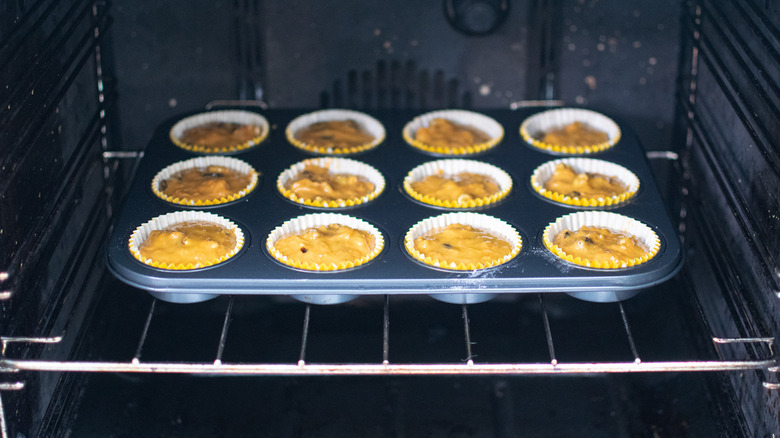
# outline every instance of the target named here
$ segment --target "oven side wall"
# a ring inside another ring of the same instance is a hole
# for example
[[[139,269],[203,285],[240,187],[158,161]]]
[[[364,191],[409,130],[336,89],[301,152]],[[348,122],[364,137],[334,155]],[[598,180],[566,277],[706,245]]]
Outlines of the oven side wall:
[[[780,34],[777,27],[780,10],[774,2],[750,1],[721,2],[701,0],[687,2],[683,18],[680,91],[678,97],[677,139],[686,146],[682,153],[686,186],[682,189],[687,258],[687,275],[714,336],[750,338],[778,337],[780,333],[780,219],[780,120],[778,108],[780,100]],[[780,396],[775,386],[778,376],[777,369],[729,375],[752,436],[773,436],[780,428]],[[772,356],[764,344],[756,343],[746,352],[754,357]],[[724,344],[718,351],[723,359],[743,354]]]
[[[0,73],[0,330],[3,342],[2,356],[49,360],[65,360],[90,341],[80,331],[84,321],[91,314],[98,285],[105,274],[102,243],[110,226],[110,214],[117,204],[129,167],[103,159],[108,143],[114,144],[112,119],[114,95],[113,80],[104,73],[106,36],[110,23],[104,3],[83,0],[34,2],[3,2],[0,11],[0,56],[3,66]],[[71,419],[74,407],[67,404],[68,394],[78,388],[83,375],[78,374],[13,372],[0,366],[0,389],[3,433],[9,436],[52,436],[61,425],[58,421]]]

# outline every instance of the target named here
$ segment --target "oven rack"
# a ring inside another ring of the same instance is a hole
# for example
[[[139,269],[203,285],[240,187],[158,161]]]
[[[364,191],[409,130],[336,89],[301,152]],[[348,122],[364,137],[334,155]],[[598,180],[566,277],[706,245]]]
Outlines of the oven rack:
[[[300,352],[296,363],[232,363],[222,361],[233,315],[235,296],[229,296],[213,362],[185,362],[163,361],[147,362],[143,360],[144,349],[149,337],[149,329],[153,322],[158,301],[152,298],[135,350],[130,361],[71,361],[14,359],[5,356],[10,344],[59,344],[64,336],[48,337],[2,337],[2,356],[0,360],[0,372],[15,373],[23,371],[78,372],[165,373],[219,375],[484,375],[594,374],[601,373],[680,372],[762,370],[771,375],[780,371],[774,352],[775,337],[709,337],[717,356],[724,356],[725,346],[744,347],[749,358],[741,359],[646,361],[641,358],[629,318],[622,302],[601,304],[605,306],[614,306],[619,314],[624,331],[622,335],[631,352],[630,360],[607,362],[567,362],[558,360],[545,295],[540,293],[536,296],[541,313],[549,358],[548,362],[510,363],[478,362],[472,343],[472,329],[469,317],[469,305],[462,304],[463,335],[465,359],[451,363],[393,363],[390,353],[390,295],[385,295],[383,300],[382,343],[382,360],[375,363],[309,363],[306,356],[310,341],[310,324],[312,311],[318,307],[306,303],[300,339]],[[764,381],[763,387],[773,390],[780,389],[780,383]]]

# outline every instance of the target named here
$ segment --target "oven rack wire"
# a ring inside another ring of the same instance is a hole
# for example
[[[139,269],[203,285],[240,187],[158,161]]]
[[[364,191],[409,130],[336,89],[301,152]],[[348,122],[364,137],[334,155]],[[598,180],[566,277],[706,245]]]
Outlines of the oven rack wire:
[[[6,357],[9,345],[21,343],[36,344],[58,344],[64,336],[46,337],[0,337],[2,352],[0,359],[0,373],[16,373],[24,371],[77,372],[169,373],[219,375],[467,375],[512,375],[677,372],[762,370],[772,374],[779,373],[774,351],[775,337],[709,337],[714,348],[720,357],[719,347],[741,345],[753,352],[745,354],[756,357],[739,359],[645,361],[641,357],[629,318],[621,301],[615,304],[622,322],[624,339],[630,348],[631,356],[627,361],[583,362],[566,362],[558,359],[544,294],[536,294],[543,321],[549,358],[548,362],[508,363],[479,362],[473,348],[468,304],[462,305],[464,359],[459,362],[445,363],[393,363],[390,352],[390,295],[385,295],[383,300],[382,343],[382,360],[374,363],[322,363],[308,362],[306,357],[310,342],[310,324],[313,305],[305,304],[300,341],[300,351],[297,362],[285,363],[234,363],[222,361],[233,315],[234,296],[230,296],[225,311],[218,344],[212,362],[143,361],[144,347],[149,339],[149,329],[154,319],[158,299],[152,299],[134,352],[130,361],[72,361],[17,359]],[[765,380],[764,387],[773,390],[780,389],[780,384]]]

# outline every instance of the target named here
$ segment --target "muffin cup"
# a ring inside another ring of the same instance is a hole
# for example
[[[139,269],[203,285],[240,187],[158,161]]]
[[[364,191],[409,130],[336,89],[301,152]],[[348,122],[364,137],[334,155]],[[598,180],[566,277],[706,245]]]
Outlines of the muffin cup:
[[[192,270],[222,263],[235,255],[244,246],[244,234],[240,227],[229,220],[215,214],[199,211],[178,211],[156,217],[136,228],[128,242],[128,247],[132,255],[141,262],[152,267],[169,270]],[[191,221],[197,221],[213,223],[234,231],[236,238],[236,244],[234,248],[221,257],[210,262],[181,264],[170,264],[154,261],[143,256],[140,252],[139,247],[149,236],[152,231],[165,229],[175,224]]]
[[[404,238],[404,246],[407,252],[416,260],[431,267],[455,271],[460,271],[484,269],[504,264],[514,258],[520,251],[522,247],[522,239],[518,232],[509,224],[497,218],[479,213],[467,212],[454,212],[428,218],[419,222],[409,229]],[[431,258],[420,252],[414,246],[414,240],[418,237],[426,235],[437,229],[453,224],[469,225],[488,232],[492,235],[508,242],[511,246],[511,252],[504,257],[485,263],[459,263],[455,261],[446,261]]]
[[[408,173],[403,182],[404,189],[409,196],[418,201],[432,206],[451,209],[464,209],[482,207],[497,203],[508,195],[512,188],[513,184],[511,177],[503,170],[493,165],[473,160],[455,159],[444,159],[425,163],[414,168]],[[446,176],[453,176],[462,172],[468,172],[488,176],[494,179],[499,184],[499,192],[486,197],[462,201],[442,200],[417,192],[411,184],[431,175],[436,175],[440,171]]]
[[[659,251],[661,244],[659,237],[650,227],[635,219],[620,214],[602,211],[583,211],[569,214],[561,217],[546,227],[542,236],[544,244],[553,254],[565,261],[582,266],[601,269],[615,269],[635,266],[646,262],[653,258]],[[584,226],[607,228],[614,232],[618,232],[634,236],[650,250],[644,255],[634,259],[603,263],[566,254],[562,249],[553,243],[553,238],[560,232],[565,230],[576,231]]]
[[[197,114],[184,118],[175,124],[170,130],[169,135],[172,142],[177,146],[183,149],[194,152],[212,154],[221,154],[234,152],[244,150],[252,147],[262,142],[269,135],[269,124],[265,117],[259,114],[247,111],[239,110],[220,110]],[[261,133],[257,136],[246,142],[228,146],[215,148],[203,145],[191,144],[182,141],[181,137],[186,130],[192,128],[211,122],[230,123],[259,126]]]
[[[611,119],[602,114],[590,110],[571,108],[559,108],[538,113],[528,118],[521,124],[520,133],[524,140],[536,148],[559,154],[588,154],[602,151],[610,148],[618,142],[621,136],[621,131],[618,125]],[[560,145],[546,143],[540,140],[546,131],[563,127],[575,122],[580,122],[591,128],[605,132],[608,137],[608,141],[602,143],[584,146]]]
[[[252,166],[245,162],[235,158],[220,156],[205,156],[194,158],[169,165],[156,174],[152,181],[151,186],[153,193],[162,200],[174,204],[189,206],[210,206],[223,204],[237,200],[247,195],[257,187],[259,179],[259,174]],[[210,165],[215,165],[225,167],[234,171],[250,175],[250,182],[243,188],[229,196],[204,200],[197,200],[186,198],[181,198],[168,195],[162,192],[160,185],[163,181],[169,179],[175,174],[182,171],[195,168],[204,168]]]
[[[537,167],[531,177],[531,184],[534,190],[542,196],[560,204],[581,207],[601,207],[618,205],[625,202],[636,194],[640,186],[640,182],[636,175],[622,166],[607,161],[585,158],[565,158],[547,162]],[[578,173],[585,173],[600,174],[606,177],[614,177],[627,186],[627,190],[622,193],[608,197],[571,197],[565,194],[548,190],[544,186],[553,175],[558,164],[568,165]]]
[[[383,192],[386,184],[383,175],[373,167],[364,163],[351,159],[332,157],[306,159],[295,164],[281,173],[277,179],[277,189],[284,197],[296,203],[319,208],[340,208],[353,207],[371,201]],[[295,195],[290,189],[286,188],[287,183],[299,175],[309,164],[328,168],[330,174],[349,174],[364,177],[374,185],[374,190],[370,193],[358,198],[330,200],[322,200],[301,198]]]
[[[297,148],[316,154],[339,155],[353,154],[366,151],[374,148],[384,141],[386,135],[384,126],[376,119],[364,113],[356,111],[343,109],[328,109],[308,113],[297,117],[290,122],[285,130],[288,141]],[[302,142],[295,137],[296,132],[315,123],[333,121],[342,121],[344,120],[353,120],[374,137],[373,141],[361,145],[350,147],[335,147],[323,146]]]
[[[266,247],[270,255],[279,262],[290,267],[310,271],[338,271],[353,268],[364,264],[374,259],[384,249],[384,238],[382,234],[376,227],[361,219],[346,215],[333,213],[314,213],[297,217],[287,221],[274,229],[268,236],[266,242]],[[373,234],[375,241],[375,246],[371,253],[361,258],[338,263],[324,264],[315,264],[297,261],[287,257],[274,247],[274,243],[280,239],[291,235],[300,233],[310,228],[314,228],[331,224],[337,224]]]
[[[462,110],[441,110],[431,112],[418,116],[404,126],[402,133],[404,140],[412,146],[423,151],[439,155],[447,156],[475,154],[493,148],[504,138],[504,129],[497,121],[485,115],[474,112]],[[490,140],[486,142],[470,145],[465,147],[447,148],[431,145],[416,140],[416,133],[419,128],[428,126],[432,120],[438,118],[445,119],[458,124],[472,127],[480,130],[489,136]]]

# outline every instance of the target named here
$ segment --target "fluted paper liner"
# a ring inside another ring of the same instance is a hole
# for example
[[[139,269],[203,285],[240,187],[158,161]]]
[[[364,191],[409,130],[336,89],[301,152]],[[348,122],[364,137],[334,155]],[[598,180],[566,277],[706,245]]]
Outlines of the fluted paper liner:
[[[286,128],[286,137],[291,144],[300,149],[316,154],[339,155],[353,154],[366,151],[374,148],[384,141],[386,134],[384,126],[376,119],[362,112],[343,109],[326,109],[304,114],[293,119]],[[333,121],[345,121],[352,120],[374,137],[371,142],[356,146],[348,147],[332,147],[303,142],[295,137],[296,132],[315,123]]]
[[[179,162],[169,165],[156,174],[152,181],[151,186],[153,193],[160,198],[170,203],[187,206],[207,206],[223,204],[237,200],[247,195],[258,186],[259,174],[252,166],[245,162],[235,158],[220,156],[202,156]],[[176,197],[165,194],[160,188],[161,182],[170,178],[177,173],[186,170],[196,168],[205,168],[211,165],[222,166],[237,172],[250,175],[250,182],[242,189],[226,197],[216,198],[205,200],[198,200]]]
[[[268,236],[266,240],[266,247],[271,256],[281,263],[294,268],[313,271],[337,271],[356,267],[364,264],[374,259],[384,249],[384,237],[378,229],[369,223],[361,219],[347,215],[332,213],[314,213],[290,219],[274,229]],[[375,248],[367,255],[358,259],[346,261],[340,263],[322,264],[303,263],[287,257],[274,247],[274,243],[280,239],[291,235],[298,234],[310,228],[329,225],[330,224],[338,224],[370,233],[374,236]]]
[[[128,241],[129,250],[136,259],[145,264],[157,268],[171,270],[190,270],[215,265],[225,261],[234,256],[244,246],[244,234],[240,227],[229,220],[213,213],[198,211],[178,211],[156,217],[136,228]],[[158,262],[144,257],[140,252],[139,247],[149,236],[153,230],[163,230],[175,224],[192,221],[199,221],[212,223],[234,231],[237,245],[223,256],[210,262],[181,264],[170,264]]]
[[[503,264],[514,258],[520,251],[522,247],[522,239],[520,235],[512,226],[500,219],[484,214],[469,212],[452,212],[422,220],[409,229],[405,236],[404,245],[408,253],[415,259],[429,266],[449,270],[459,271],[485,269]],[[503,257],[487,263],[469,264],[456,261],[434,259],[418,251],[414,246],[415,238],[426,235],[452,224],[468,225],[485,231],[497,238],[504,240],[511,245],[510,253]]]
[[[641,183],[634,173],[622,166],[606,161],[587,158],[565,158],[547,162],[537,167],[531,177],[531,184],[534,190],[542,196],[558,203],[581,207],[601,207],[618,205],[625,202],[636,194]],[[627,187],[625,192],[608,197],[572,197],[565,194],[549,190],[544,187],[547,182],[553,175],[558,164],[566,164],[579,174],[585,173],[596,174],[616,178]]]
[[[520,133],[523,139],[533,146],[550,152],[564,154],[588,154],[602,151],[610,148],[618,142],[621,136],[621,131],[619,127],[613,120],[602,114],[591,110],[572,108],[559,108],[538,113],[528,118],[521,124]],[[608,141],[596,144],[584,146],[561,145],[546,143],[540,140],[546,131],[561,128],[575,122],[581,122],[589,127],[607,133]]]
[[[568,262],[587,267],[605,269],[615,269],[635,266],[647,262],[655,256],[660,249],[661,243],[659,237],[650,227],[635,219],[615,213],[600,211],[584,211],[569,214],[561,217],[546,227],[543,234],[543,240],[546,247],[555,255]],[[603,263],[566,254],[562,249],[553,243],[553,238],[560,232],[565,230],[576,231],[584,226],[605,228],[612,231],[634,236],[650,250],[642,257],[616,262]]]
[[[293,165],[281,173],[277,179],[277,189],[284,197],[294,202],[312,207],[327,208],[340,208],[356,206],[371,201],[382,193],[385,188],[385,180],[382,174],[372,166],[355,160],[333,157],[323,157],[304,160]],[[374,185],[374,191],[364,196],[356,198],[329,200],[321,200],[301,198],[297,196],[286,186],[289,181],[296,178],[309,164],[327,168],[331,174],[349,174],[363,177]]]
[[[476,112],[461,110],[439,110],[420,115],[405,125],[402,132],[403,138],[412,146],[423,151],[435,154],[451,156],[475,154],[493,148],[504,138],[504,127],[492,118]],[[458,124],[475,128],[487,134],[490,139],[486,142],[474,144],[465,147],[447,148],[426,144],[416,139],[416,133],[419,128],[428,126],[432,120],[438,118],[445,119]]]
[[[509,174],[496,166],[486,163],[472,160],[456,159],[444,159],[424,163],[411,170],[404,179],[403,186],[406,193],[414,199],[426,204],[438,207],[454,209],[464,209],[488,206],[505,198],[512,189],[513,183]],[[488,176],[494,179],[499,186],[499,192],[486,197],[479,198],[463,201],[442,200],[417,192],[411,184],[431,175],[436,175],[440,170],[445,177],[453,177],[462,172],[468,172]]]
[[[269,124],[266,118],[260,114],[241,110],[220,110],[202,113],[187,117],[181,120],[174,125],[169,132],[169,136],[172,142],[180,148],[194,152],[212,154],[221,154],[235,152],[250,148],[262,142],[269,135]],[[260,127],[260,135],[257,136],[246,142],[224,147],[215,148],[202,145],[185,143],[180,138],[186,130],[192,128],[212,122],[229,123],[258,126]]]

